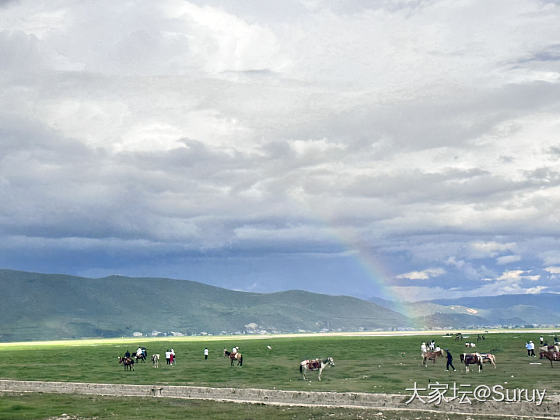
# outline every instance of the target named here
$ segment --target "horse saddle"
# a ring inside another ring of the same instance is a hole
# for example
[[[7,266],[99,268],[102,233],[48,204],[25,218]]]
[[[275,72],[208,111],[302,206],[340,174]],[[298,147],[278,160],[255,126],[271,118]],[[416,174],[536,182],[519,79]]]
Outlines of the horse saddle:
[[[313,370],[319,369],[321,366],[321,362],[318,360],[309,360],[307,364],[308,369]]]
[[[465,356],[465,362],[468,363],[477,363],[478,361],[478,356],[476,355],[469,354]]]

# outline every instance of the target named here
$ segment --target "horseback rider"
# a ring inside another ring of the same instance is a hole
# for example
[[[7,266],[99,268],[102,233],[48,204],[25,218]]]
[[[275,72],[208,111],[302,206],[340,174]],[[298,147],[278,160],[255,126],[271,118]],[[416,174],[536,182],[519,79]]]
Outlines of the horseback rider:
[[[124,355],[125,358],[130,358],[130,354],[131,355],[128,349],[127,349]]]
[[[137,359],[138,358],[142,358],[143,354],[142,348],[139,346],[136,352]]]
[[[429,342],[429,347],[431,351],[434,351],[435,349],[435,340],[431,340],[430,344]]]

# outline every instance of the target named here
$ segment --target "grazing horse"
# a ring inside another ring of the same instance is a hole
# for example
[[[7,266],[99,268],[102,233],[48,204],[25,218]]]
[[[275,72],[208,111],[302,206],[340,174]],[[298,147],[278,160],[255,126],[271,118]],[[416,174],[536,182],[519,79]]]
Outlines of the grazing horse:
[[[466,344],[465,342],[465,347],[468,348],[475,348],[476,346],[476,344],[471,342],[467,342]]]
[[[547,358],[550,362],[552,369],[553,367],[553,361],[560,361],[560,352],[554,351],[541,351],[540,353],[540,357],[543,358]]]
[[[461,363],[464,363],[466,368],[466,372],[469,372],[469,366],[470,364],[474,364],[478,365],[479,369],[479,373],[482,369],[483,365],[483,360],[482,356],[478,353],[463,353],[460,357]]]
[[[300,373],[302,373],[303,379],[306,380],[305,372],[309,370],[311,371],[315,370],[319,370],[318,376],[318,380],[321,381],[321,374],[323,370],[326,366],[336,366],[332,357],[329,357],[323,360],[319,359],[305,360],[300,363]]]
[[[228,351],[224,349],[224,357],[229,357],[229,358],[231,362],[231,366],[233,366],[234,361],[237,360],[237,366],[242,366],[243,364],[243,357],[241,353],[239,352],[233,353]]]
[[[429,351],[422,353],[422,365],[426,367],[427,369],[427,361],[430,360],[435,364],[435,362],[438,357],[444,357],[444,353],[442,349],[440,349],[436,351]]]
[[[129,370],[134,371],[134,360],[130,357],[120,357],[119,355],[118,360],[119,360],[119,364],[123,364],[125,372],[127,370]]]
[[[482,358],[483,363],[490,363],[492,364],[495,369],[496,367],[496,362],[495,364],[496,359],[495,355],[488,353],[480,353],[480,355]]]
[[[151,356],[151,360],[153,364],[154,369],[159,367],[159,364],[160,354],[154,354]]]

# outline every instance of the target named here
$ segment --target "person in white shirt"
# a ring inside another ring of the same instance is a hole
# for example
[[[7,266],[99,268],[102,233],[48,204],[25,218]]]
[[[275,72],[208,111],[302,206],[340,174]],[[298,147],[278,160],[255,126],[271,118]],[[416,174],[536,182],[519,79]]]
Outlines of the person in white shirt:
[[[208,359],[208,355],[209,353],[208,348],[204,348],[204,357],[206,361]]]
[[[421,347],[421,355],[424,355],[427,351],[427,347],[425,343],[426,342],[422,342]]]
[[[167,350],[166,350],[165,354],[166,362],[169,366],[170,363],[171,353],[169,349]]]

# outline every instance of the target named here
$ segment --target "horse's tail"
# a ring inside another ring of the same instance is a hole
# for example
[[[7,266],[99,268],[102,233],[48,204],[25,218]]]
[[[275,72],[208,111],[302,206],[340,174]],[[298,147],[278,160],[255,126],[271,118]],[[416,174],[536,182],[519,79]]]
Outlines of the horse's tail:
[[[303,373],[303,366],[301,363],[299,367],[300,373]]]
[[[243,357],[244,356],[240,355],[240,358],[239,363],[241,367],[243,364]]]

